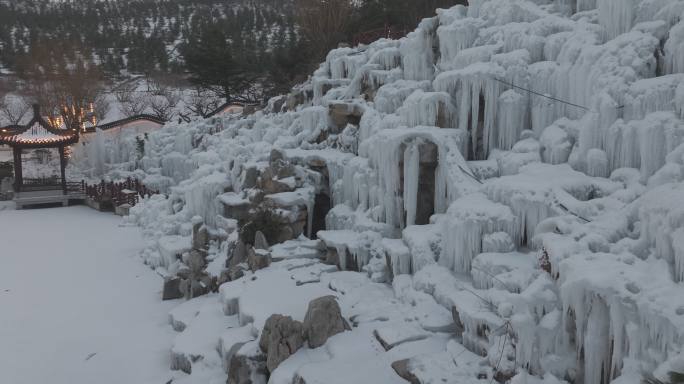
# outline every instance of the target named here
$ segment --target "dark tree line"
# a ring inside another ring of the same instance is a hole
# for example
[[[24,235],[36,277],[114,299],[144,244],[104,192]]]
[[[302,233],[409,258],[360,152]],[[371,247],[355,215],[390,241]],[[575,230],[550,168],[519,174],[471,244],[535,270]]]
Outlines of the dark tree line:
[[[258,102],[269,96],[287,91],[295,83],[302,80],[324,58],[327,51],[342,42],[350,42],[357,33],[387,26],[411,31],[422,17],[434,15],[434,8],[451,6],[466,0],[234,0],[20,0],[0,1],[0,66],[13,71],[20,77],[34,82],[42,77],[57,77],[78,67],[89,68],[88,78],[122,78],[132,74],[159,76],[170,75],[186,77],[197,86],[219,95],[226,100]]]

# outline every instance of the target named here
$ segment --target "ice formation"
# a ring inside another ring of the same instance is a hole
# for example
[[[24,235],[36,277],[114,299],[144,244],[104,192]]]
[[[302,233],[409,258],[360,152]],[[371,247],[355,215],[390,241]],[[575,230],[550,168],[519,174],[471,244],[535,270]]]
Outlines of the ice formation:
[[[216,252],[224,252],[235,238],[236,220],[225,212],[258,196],[255,184],[272,165],[271,150],[278,150],[293,167],[294,177],[271,180],[298,197],[295,204],[310,230],[318,215],[326,216],[316,244],[339,257],[338,265],[375,282],[395,280],[394,293],[374,296],[416,304],[417,317],[441,314],[419,323],[419,332],[434,332],[444,312],[453,313],[452,336],[471,362],[481,356],[480,368],[450,364],[454,344],[442,344],[428,356],[402,355],[420,378],[458,377],[460,382],[496,379],[513,382],[638,383],[642,373],[661,373],[681,363],[684,343],[684,215],[682,211],[684,168],[684,5],[678,0],[471,0],[469,7],[457,6],[424,20],[407,37],[332,51],[307,83],[295,87],[284,103],[242,118],[213,118],[185,124],[170,124],[146,138],[144,154],[137,153],[132,138],[120,138],[120,153],[109,155],[104,166],[89,153],[76,153],[75,165],[114,177],[136,176],[167,194],[147,200],[133,209],[129,220],[142,226],[151,243],[145,257],[150,264],[170,272],[179,267],[174,253],[183,252],[197,216],[217,234]],[[326,356],[324,365],[307,366],[303,355],[293,359],[272,382],[286,382],[295,374],[316,378],[320,370],[346,367],[336,352]],[[299,237],[273,249],[286,262],[321,251]],[[397,332],[407,326],[401,322],[378,330],[381,336],[399,342]],[[382,312],[367,308],[353,313],[355,321],[384,318]],[[252,305],[243,309],[255,323],[265,315]],[[383,289],[366,285],[368,299]],[[329,209],[321,213],[321,201],[329,201]],[[368,360],[387,367],[384,358]],[[284,209],[287,203],[271,196]]]

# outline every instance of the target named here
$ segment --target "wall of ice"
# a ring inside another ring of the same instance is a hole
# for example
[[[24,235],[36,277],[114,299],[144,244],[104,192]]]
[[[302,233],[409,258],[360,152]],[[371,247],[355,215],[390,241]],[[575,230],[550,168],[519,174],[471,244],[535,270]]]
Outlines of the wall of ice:
[[[331,249],[352,250],[360,269],[377,259],[370,254],[386,254],[392,275],[411,274],[414,288],[429,295],[454,314],[462,328],[456,335],[472,352],[486,356],[493,369],[506,353],[499,377],[522,372],[579,383],[638,383],[643,372],[659,372],[682,361],[684,318],[684,216],[681,212],[684,148],[684,4],[675,0],[472,0],[469,5],[439,11],[399,41],[383,39],[369,45],[333,50],[308,81],[296,87],[283,103],[240,120],[219,118],[179,125],[173,124],[149,135],[144,154],[129,171],[169,193],[167,205],[142,203],[137,220],[153,235],[187,235],[187,222],[197,216],[214,228],[230,229],[216,196],[228,191],[249,196],[248,170],[266,168],[272,148],[280,150],[302,170],[304,181],[331,198],[324,241]],[[126,164],[135,153],[127,143],[110,161]],[[428,205],[431,219],[416,225]],[[359,237],[372,239],[359,246]]]

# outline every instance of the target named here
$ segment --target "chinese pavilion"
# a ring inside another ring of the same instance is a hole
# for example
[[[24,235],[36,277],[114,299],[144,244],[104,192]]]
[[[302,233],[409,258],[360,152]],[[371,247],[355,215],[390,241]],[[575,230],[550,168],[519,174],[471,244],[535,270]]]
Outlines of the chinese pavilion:
[[[77,128],[55,128],[41,116],[39,105],[34,105],[34,116],[28,124],[8,126],[0,129],[0,145],[9,145],[13,151],[15,201],[19,207],[23,204],[61,202],[65,205],[68,203],[69,193],[65,171],[67,163],[67,148],[79,141],[79,133]],[[51,179],[24,179],[22,168],[22,151],[33,149],[50,149],[55,147],[59,152],[61,180]]]

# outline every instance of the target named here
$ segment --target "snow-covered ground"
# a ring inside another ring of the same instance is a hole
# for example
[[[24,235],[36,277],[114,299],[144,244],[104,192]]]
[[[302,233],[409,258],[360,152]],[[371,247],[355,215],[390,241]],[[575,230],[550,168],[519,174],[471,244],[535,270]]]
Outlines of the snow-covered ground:
[[[51,383],[56,384],[80,384],[165,383],[173,376],[169,371],[169,352],[173,330],[168,326],[167,315],[174,302],[161,302],[161,278],[139,261],[139,254],[143,241],[137,228],[120,226],[120,218],[83,207],[70,207],[16,211],[0,209],[0,350],[0,383],[17,384]]]
[[[95,146],[75,148],[70,170],[115,179],[132,175],[162,193],[133,206],[127,222],[140,225],[147,242],[142,259],[176,284],[176,296],[219,290],[184,303],[170,314],[178,334],[171,348],[171,367],[191,374],[173,383],[256,383],[396,383],[399,376],[420,384],[485,382],[516,383],[637,384],[651,374],[663,381],[669,371],[684,372],[684,64],[684,2],[673,0],[472,0],[469,7],[457,6],[422,21],[416,30],[400,40],[379,40],[369,45],[333,50],[312,77],[284,98],[271,99],[268,108],[244,118],[219,116],[186,124],[171,122],[142,140],[131,137],[96,137]],[[333,295],[349,328],[330,337],[323,345],[301,345],[300,321],[321,295]],[[238,241],[238,226],[245,242],[250,217],[263,205],[272,205],[280,220],[262,226],[271,239],[254,236],[255,250]],[[119,285],[127,283],[117,270],[102,270]],[[290,320],[266,325],[273,314],[291,316]]]

